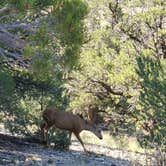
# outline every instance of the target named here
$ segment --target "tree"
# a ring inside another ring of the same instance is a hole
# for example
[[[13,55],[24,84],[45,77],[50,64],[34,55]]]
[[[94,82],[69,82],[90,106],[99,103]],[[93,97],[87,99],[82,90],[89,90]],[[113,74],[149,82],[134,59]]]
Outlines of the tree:
[[[69,0],[60,1],[58,0],[54,1],[32,0],[28,1],[24,0],[6,0],[0,4],[0,43],[1,67],[0,69],[1,73],[0,78],[2,79],[1,86],[3,90],[1,96],[3,97],[6,93],[6,96],[11,95],[7,92],[13,93],[9,102],[0,103],[1,107],[5,109],[7,114],[5,116],[6,125],[14,132],[19,132],[19,134],[26,134],[31,135],[38,131],[40,124],[40,113],[46,106],[52,103],[58,108],[64,110],[68,103],[68,98],[65,93],[64,86],[68,73],[76,68],[77,64],[77,58],[79,54],[84,35],[83,34],[82,19],[87,12],[87,8],[86,4],[79,0],[67,1]],[[5,86],[2,84],[8,82]],[[4,107],[7,105],[8,109]],[[12,103],[9,106],[8,103]]]
[[[158,135],[164,139],[165,127],[161,127],[164,122],[164,116],[160,116],[165,112],[165,102],[164,98],[165,92],[161,93],[161,89],[165,86],[164,76],[165,44],[165,5],[164,1],[159,1],[155,0],[150,2],[136,1],[129,2],[127,1],[119,1],[115,0],[108,3],[101,1],[97,3],[89,2],[90,11],[86,20],[88,38],[87,43],[84,44],[80,58],[80,71],[74,71],[71,75],[71,79],[68,86],[69,93],[71,96],[71,108],[78,110],[86,109],[92,105],[98,109],[96,109],[104,118],[103,125],[120,134],[125,133],[143,137],[145,138],[147,133],[152,135],[145,140],[150,143],[152,137],[159,146],[163,143],[163,139],[158,139]],[[152,125],[150,130],[145,127],[147,123]],[[160,126],[162,130],[155,129],[155,126]],[[157,97],[155,94],[156,90],[158,93]],[[161,119],[161,123],[157,119]],[[155,104],[151,102],[156,101]],[[149,116],[149,110],[151,112]],[[146,132],[141,132],[146,130]]]
[[[138,71],[137,71],[141,78],[142,92],[141,90],[140,97],[140,104],[142,105],[142,109],[139,113],[138,115],[140,120],[144,122],[142,125],[143,129],[147,132],[145,138],[147,138],[143,140],[143,143],[152,147],[161,147],[165,152],[165,144],[166,146],[165,138],[165,134],[166,130],[165,125],[165,118],[166,120],[165,113],[166,110],[165,105],[166,107],[165,98],[165,93],[164,89],[166,85],[165,72],[164,70],[165,66],[165,62],[161,60],[162,61],[156,61],[146,57],[147,58],[139,58],[138,61]]]
[[[140,0],[130,1],[120,1],[116,0],[106,1],[88,1],[87,4],[80,0],[49,1],[37,0],[26,1],[24,0],[7,1],[1,2],[0,14],[1,18],[0,31],[1,78],[9,78],[10,92],[14,91],[16,101],[19,103],[20,96],[27,96],[36,101],[39,100],[43,103],[55,103],[60,108],[71,110],[86,117],[89,110],[93,110],[97,112],[98,116],[97,121],[115,134],[124,134],[135,135],[139,140],[143,140],[144,145],[150,145],[151,140],[163,149],[165,149],[164,135],[165,131],[164,123],[165,103],[165,92],[163,92],[165,85],[165,57],[166,53],[165,40],[165,2],[162,0],[145,1]],[[7,14],[6,11],[11,12],[12,16]],[[22,88],[25,95],[20,94]],[[42,108],[46,105],[42,103]]]

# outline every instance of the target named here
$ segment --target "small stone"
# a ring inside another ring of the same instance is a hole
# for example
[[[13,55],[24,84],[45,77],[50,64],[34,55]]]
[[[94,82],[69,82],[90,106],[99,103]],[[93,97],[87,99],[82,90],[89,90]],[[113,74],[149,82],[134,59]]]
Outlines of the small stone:
[[[12,160],[11,158],[11,163],[16,164],[16,165],[19,164],[19,160],[14,158]]]
[[[52,159],[48,159],[47,163],[48,161],[48,164],[53,164],[54,162],[54,160]]]

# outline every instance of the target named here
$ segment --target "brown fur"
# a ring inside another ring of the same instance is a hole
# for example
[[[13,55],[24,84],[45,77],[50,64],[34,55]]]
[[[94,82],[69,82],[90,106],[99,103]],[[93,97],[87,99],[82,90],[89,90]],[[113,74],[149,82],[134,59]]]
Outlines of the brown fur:
[[[90,123],[81,118],[80,116],[76,115],[75,115],[70,112],[59,111],[59,110],[53,107],[47,107],[43,112],[42,117],[43,115],[44,122],[41,127],[43,134],[43,136],[47,143],[48,145],[48,132],[49,128],[53,126],[60,129],[67,130],[74,133],[78,140],[79,140],[83,147],[85,152],[86,152],[86,150],[84,146],[84,144],[81,139],[79,134],[82,130],[86,130],[90,131],[95,134],[98,138],[102,139],[101,131],[93,125]]]

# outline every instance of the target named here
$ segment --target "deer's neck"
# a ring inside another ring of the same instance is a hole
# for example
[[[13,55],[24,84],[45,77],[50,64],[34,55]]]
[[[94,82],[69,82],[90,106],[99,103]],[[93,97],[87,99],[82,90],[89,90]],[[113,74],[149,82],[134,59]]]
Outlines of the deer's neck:
[[[94,128],[91,124],[85,123],[84,128],[84,130],[87,130],[93,132],[94,130]]]

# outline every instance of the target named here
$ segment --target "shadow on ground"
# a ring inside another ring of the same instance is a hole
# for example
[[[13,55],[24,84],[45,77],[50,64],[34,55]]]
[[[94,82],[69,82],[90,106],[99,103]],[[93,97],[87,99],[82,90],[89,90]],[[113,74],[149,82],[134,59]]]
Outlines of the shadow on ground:
[[[63,151],[59,151],[53,148],[48,148],[43,146],[39,144],[37,144],[37,140],[32,141],[32,140],[25,138],[21,138],[13,136],[8,135],[0,134],[0,165],[6,165],[10,166],[14,165],[21,166],[53,166],[130,166],[134,165],[137,166],[141,166],[141,164],[135,162],[134,164],[126,160],[118,159],[113,158],[108,156],[94,153],[91,153],[88,155],[81,151],[79,151],[75,145],[76,150]],[[96,145],[91,145],[91,152],[94,146]],[[78,142],[73,142],[76,143]]]

